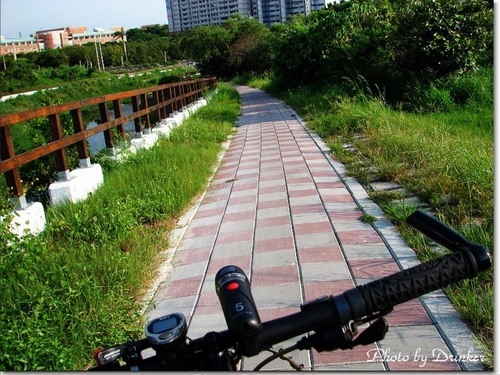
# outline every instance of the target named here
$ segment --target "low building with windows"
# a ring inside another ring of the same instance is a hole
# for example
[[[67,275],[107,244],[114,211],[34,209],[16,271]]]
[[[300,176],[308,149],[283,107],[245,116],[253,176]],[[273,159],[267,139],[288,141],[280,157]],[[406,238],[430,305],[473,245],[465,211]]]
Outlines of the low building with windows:
[[[96,41],[102,43],[106,43],[111,42],[116,40],[116,33],[121,31],[124,29],[121,27],[113,27],[109,30],[105,30],[101,28],[97,28],[90,32],[86,30],[82,32],[72,34],[72,45],[82,45],[88,43],[94,42]]]
[[[109,31],[102,28],[96,28],[89,32],[87,27],[67,27],[39,31],[27,38],[9,39],[2,37],[0,41],[0,56],[7,55],[12,55],[15,59],[20,54],[31,52],[38,52],[45,50],[60,48],[70,46],[78,46],[83,44],[96,42],[101,43],[106,43],[114,41],[118,39],[115,33],[124,31],[124,27],[112,27]]]
[[[39,52],[43,47],[43,43],[35,37],[10,39],[0,36],[0,56],[11,55],[17,58],[17,55],[32,52]]]

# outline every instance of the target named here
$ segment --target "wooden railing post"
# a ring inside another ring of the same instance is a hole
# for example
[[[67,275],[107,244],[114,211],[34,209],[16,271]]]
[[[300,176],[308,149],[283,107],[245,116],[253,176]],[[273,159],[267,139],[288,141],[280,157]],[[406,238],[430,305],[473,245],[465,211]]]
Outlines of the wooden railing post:
[[[186,103],[186,98],[184,97],[185,91],[185,84],[183,84],[181,83],[179,87],[180,87],[180,104],[181,108],[185,107]]]
[[[197,95],[197,99],[201,99],[203,92],[203,86],[201,81],[197,81],[196,85],[197,87],[198,93]]]
[[[168,117],[167,107],[168,106],[164,105],[160,107],[159,118],[159,120],[164,119]],[[162,89],[158,91],[158,103],[163,103],[166,99],[165,95],[166,91],[165,89]]]
[[[100,115],[101,119],[101,123],[105,123],[110,121],[110,117],[108,112],[107,103],[105,102],[99,104]],[[113,143],[112,134],[110,129],[108,129],[103,131],[105,142],[106,148],[111,149],[112,149],[114,145]]]
[[[190,102],[192,103],[196,101],[197,100],[197,96],[196,87],[194,82],[191,82],[190,85],[191,94],[190,97]]]
[[[70,174],[68,162],[65,148],[61,148],[54,152],[56,161],[56,166],[58,173],[58,179],[61,181],[66,181],[71,179]],[[52,139],[54,141],[62,140],[64,136],[63,132],[59,113],[54,113],[56,114],[49,115],[49,120],[51,129]]]
[[[142,129],[140,119],[139,117],[135,118],[134,117],[135,133],[135,138],[142,138]],[[132,105],[133,111],[134,113],[139,111],[139,104],[137,96],[133,96],[132,99]]]
[[[81,168],[90,167],[91,163],[90,162],[90,155],[87,144],[87,140],[83,140],[76,143],[77,148],[79,157],[79,163]],[[83,121],[81,110],[81,108],[76,108],[78,109],[70,110],[73,122],[74,132],[76,134],[85,132],[85,127]]]
[[[113,106],[115,120],[122,117],[122,111],[120,101],[117,99],[113,101]],[[126,134],[125,129],[123,124],[121,124],[117,126],[117,130],[120,135],[121,133],[122,139],[122,140],[126,140]]]
[[[155,90],[153,93],[153,105],[157,105],[157,104],[161,103],[162,90]],[[164,116],[163,115],[163,107],[159,107],[155,112],[156,114],[156,122],[159,123]]]
[[[168,97],[169,97],[171,101],[170,108],[170,113],[174,114],[177,110],[177,103],[175,99],[176,95],[176,89],[173,85],[172,87],[169,87],[168,92],[169,92]]]
[[[149,115],[148,113],[144,115],[143,114],[142,118],[144,121],[144,133],[146,134],[150,134],[151,130],[151,125]],[[146,95],[145,93],[140,95],[141,101],[140,110],[144,110],[148,108],[148,104],[147,93]]]
[[[14,205],[24,209],[27,205],[26,199],[24,195],[24,191],[18,167],[14,168],[14,169],[6,171],[4,174],[9,191],[12,198],[11,201]],[[7,160],[15,156],[14,146],[13,145],[10,126],[0,127],[0,160]]]

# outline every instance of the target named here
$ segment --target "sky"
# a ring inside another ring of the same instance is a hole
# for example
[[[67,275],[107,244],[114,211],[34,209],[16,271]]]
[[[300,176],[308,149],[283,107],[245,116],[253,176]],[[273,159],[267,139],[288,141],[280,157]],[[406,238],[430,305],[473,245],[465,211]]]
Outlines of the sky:
[[[165,0],[0,0],[0,34],[7,38],[19,38],[19,32],[23,37],[28,37],[36,31],[71,26],[86,26],[90,31],[98,27],[108,30],[112,27],[122,26],[126,29],[139,27],[143,25],[154,24],[167,24],[167,17]]]

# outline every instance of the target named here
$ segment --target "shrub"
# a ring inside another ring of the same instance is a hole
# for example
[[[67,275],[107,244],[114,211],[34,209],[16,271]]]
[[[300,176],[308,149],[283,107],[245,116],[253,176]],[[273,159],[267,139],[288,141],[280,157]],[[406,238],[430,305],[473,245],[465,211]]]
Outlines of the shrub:
[[[395,7],[396,15],[395,19],[396,27],[393,37],[395,62],[396,68],[405,76],[420,79],[430,80],[446,76],[452,73],[466,71],[476,67],[480,61],[484,61],[485,57],[490,51],[493,40],[493,13],[484,0],[408,0]]]

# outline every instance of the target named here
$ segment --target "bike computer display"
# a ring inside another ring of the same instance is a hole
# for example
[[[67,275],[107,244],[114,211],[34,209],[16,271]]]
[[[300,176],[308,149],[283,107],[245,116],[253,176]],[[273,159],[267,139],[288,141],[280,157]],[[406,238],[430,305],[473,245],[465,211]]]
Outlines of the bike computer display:
[[[145,331],[147,339],[154,345],[164,345],[172,343],[179,339],[183,339],[186,335],[187,331],[187,327],[184,315],[181,313],[174,313],[169,315],[154,319],[147,324]]]

